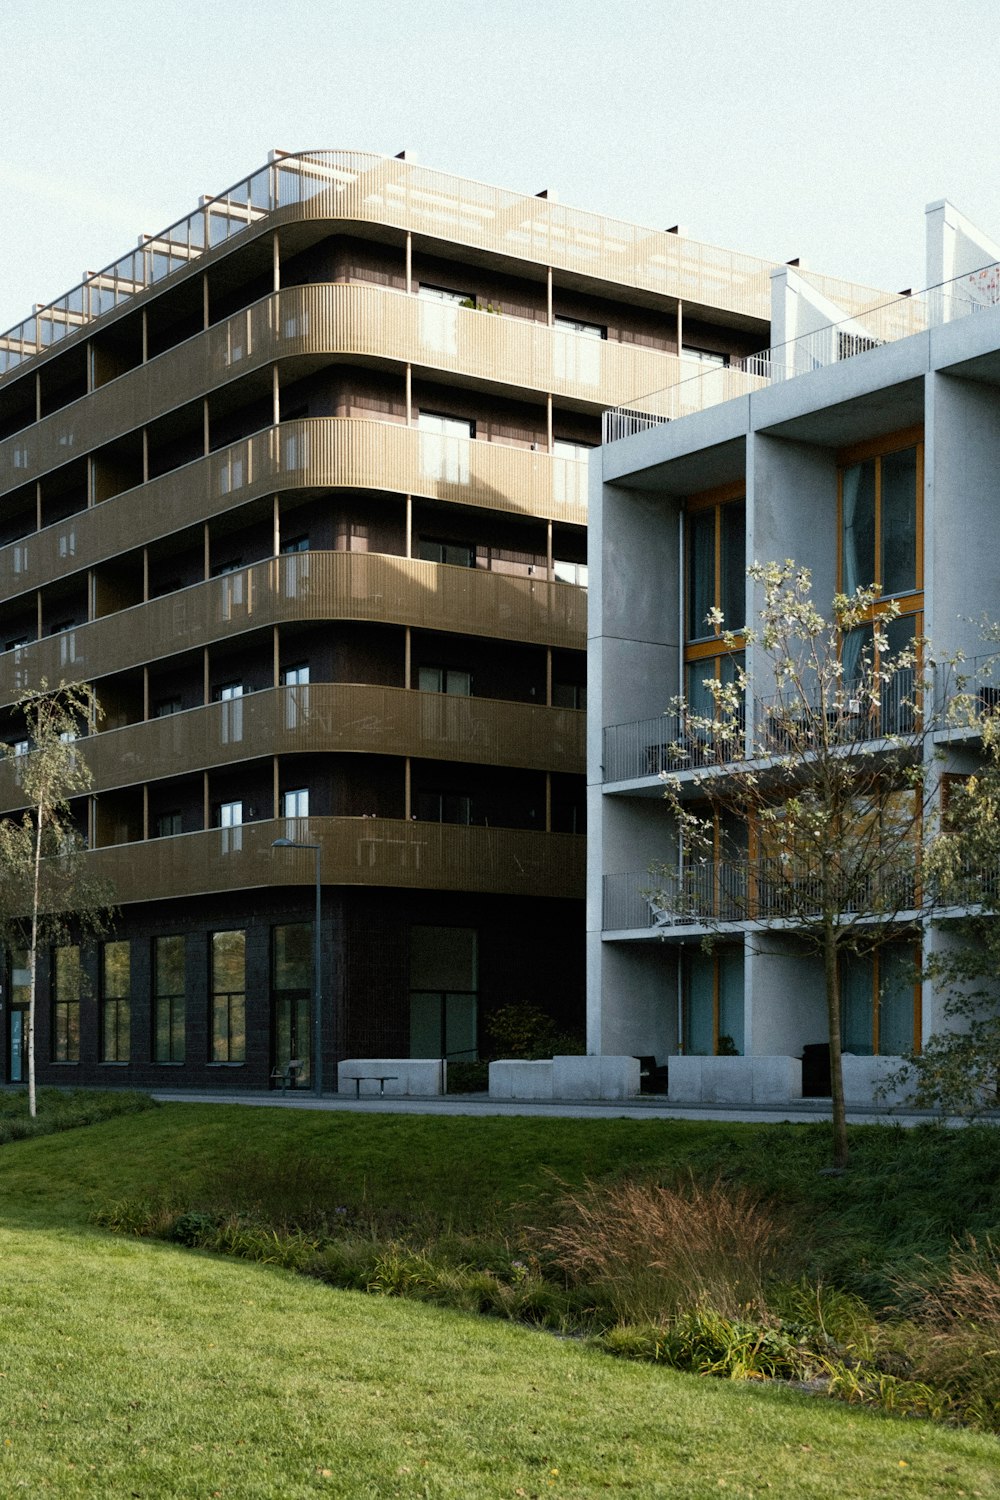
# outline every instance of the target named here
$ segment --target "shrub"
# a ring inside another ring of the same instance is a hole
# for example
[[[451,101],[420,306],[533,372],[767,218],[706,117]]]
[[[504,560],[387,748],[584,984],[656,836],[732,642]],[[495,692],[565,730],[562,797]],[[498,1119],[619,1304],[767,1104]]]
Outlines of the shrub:
[[[560,1032],[554,1020],[538,1007],[522,1002],[515,1002],[496,1010],[489,1018],[487,1024],[495,1056],[508,1058],[543,1059],[557,1055],[575,1055],[583,1050],[579,1038]]]
[[[765,1308],[765,1288],[787,1252],[788,1230],[775,1213],[747,1189],[726,1187],[717,1181],[705,1187],[692,1180],[679,1188],[631,1183],[602,1187],[589,1184],[582,1193],[569,1193],[563,1200],[559,1222],[537,1235],[540,1246],[572,1283],[586,1283],[604,1294],[616,1319],[639,1324],[661,1324],[678,1313],[698,1307],[711,1307],[726,1317]]]

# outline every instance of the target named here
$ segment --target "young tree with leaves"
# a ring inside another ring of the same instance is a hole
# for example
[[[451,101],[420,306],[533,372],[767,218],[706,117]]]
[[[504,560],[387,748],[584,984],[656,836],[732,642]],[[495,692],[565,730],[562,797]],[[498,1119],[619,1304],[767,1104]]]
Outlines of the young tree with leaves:
[[[717,610],[710,617],[723,645],[735,654],[731,680],[706,679],[712,712],[699,716],[683,701],[673,704],[683,726],[683,737],[672,749],[675,765],[693,769],[664,773],[665,793],[678,827],[682,869],[660,871],[664,886],[652,896],[667,921],[697,923],[714,936],[734,929],[758,933],[779,927],[822,963],[830,1057],[834,1166],[846,1167],[848,1156],[842,1058],[841,967],[845,954],[868,955],[902,931],[916,931],[927,896],[921,878],[921,850],[934,818],[936,787],[927,767],[931,728],[924,701],[928,688],[926,642],[911,637],[901,649],[889,649],[899,608],[872,587],[834,597],[828,619],[814,606],[810,572],[789,562],[755,565],[747,571],[760,597],[757,625],[737,641]],[[749,673],[740,663],[745,639]]]
[[[68,941],[69,935],[98,935],[106,930],[111,914],[111,892],[87,870],[84,839],[74,821],[70,799],[86,794],[91,784],[90,772],[76,742],[96,723],[98,711],[94,690],[87,684],[63,684],[50,689],[44,681],[38,689],[25,692],[16,702],[15,712],[23,719],[30,747],[25,755],[8,754],[23,812],[0,820],[0,922],[7,945],[26,951],[28,975],[27,1049],[29,1113],[36,1115],[35,1033],[38,954],[43,947]]]
[[[940,912],[962,912],[939,922],[939,940],[925,960],[924,975],[944,997],[942,1015],[949,1027],[931,1036],[920,1051],[907,1056],[907,1069],[916,1079],[915,1099],[921,1105],[969,1117],[1000,1107],[1000,710],[994,702],[992,688],[983,696],[973,675],[956,696],[949,719],[950,725],[980,741],[979,766],[972,772],[947,776],[945,810],[941,829],[926,853],[927,880],[933,882]]]

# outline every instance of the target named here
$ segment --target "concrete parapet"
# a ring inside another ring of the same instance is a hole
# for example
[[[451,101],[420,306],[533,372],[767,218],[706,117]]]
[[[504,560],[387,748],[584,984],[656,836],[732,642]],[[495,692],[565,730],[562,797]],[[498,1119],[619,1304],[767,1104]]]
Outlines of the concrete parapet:
[[[553,1064],[551,1060],[530,1061],[519,1059],[493,1061],[489,1065],[489,1096],[495,1099],[522,1100],[550,1100],[553,1096]]]
[[[362,1058],[342,1060],[338,1065],[338,1093],[363,1097],[380,1094],[380,1077],[383,1081],[381,1088],[385,1096],[402,1097],[415,1096],[419,1097],[438,1096],[445,1092],[446,1066],[441,1059]]]
[[[632,1056],[562,1055],[552,1059],[552,1098],[564,1100],[595,1099],[608,1100],[632,1098],[640,1093],[640,1066],[638,1058]]]

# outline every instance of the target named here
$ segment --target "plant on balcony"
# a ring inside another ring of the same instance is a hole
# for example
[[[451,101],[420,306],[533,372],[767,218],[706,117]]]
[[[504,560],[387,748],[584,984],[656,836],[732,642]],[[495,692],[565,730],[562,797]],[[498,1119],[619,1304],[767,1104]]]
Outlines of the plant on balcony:
[[[43,680],[38,689],[25,692],[15,703],[15,712],[26,728],[31,750],[22,757],[7,753],[14,770],[23,812],[0,820],[0,935],[10,949],[24,950],[28,975],[27,1050],[29,1115],[36,1116],[35,1029],[38,954],[42,950],[106,932],[112,913],[112,896],[106,885],[91,874],[85,858],[86,842],[77,825],[70,800],[88,793],[92,776],[78,744],[100,716],[94,690],[88,684],[61,684],[51,690]]]
[[[713,712],[700,716],[679,700],[669,708],[687,728],[686,742],[671,747],[672,764],[693,769],[662,774],[684,855],[683,869],[659,868],[661,888],[649,896],[667,920],[701,926],[709,940],[723,930],[758,933],[778,927],[803,951],[822,960],[831,1069],[834,1165],[845,1167],[848,1154],[842,1060],[841,959],[872,954],[891,936],[916,932],[933,892],[921,876],[922,849],[934,828],[937,791],[927,768],[930,728],[927,642],[914,638],[904,650],[890,653],[886,626],[899,612],[874,586],[835,596],[829,619],[813,603],[811,573],[790,561],[750,567],[759,602],[756,628],[746,631],[747,671],[718,610],[709,616],[725,648],[734,652],[733,682],[705,679]],[[710,749],[693,761],[690,742]]]

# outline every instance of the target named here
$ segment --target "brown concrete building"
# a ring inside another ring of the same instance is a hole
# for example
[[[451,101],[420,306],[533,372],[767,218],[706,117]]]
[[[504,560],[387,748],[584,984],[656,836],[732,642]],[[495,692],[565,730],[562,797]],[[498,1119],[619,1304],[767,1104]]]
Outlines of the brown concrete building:
[[[324,1076],[341,1056],[473,1056],[489,1047],[490,1013],[513,1000],[533,1001],[582,1034],[587,450],[599,442],[601,410],[768,344],[769,263],[371,154],[333,151],[274,157],[260,170],[0,337],[0,700],[7,744],[29,750],[10,706],[24,687],[73,679],[95,683],[105,718],[85,744],[94,790],[76,809],[95,866],[114,884],[121,910],[114,942],[42,959],[36,1054],[42,1081],[262,1087],[294,1057],[309,1087],[313,854],[272,845],[278,837],[321,848]],[[23,1074],[22,975],[17,954],[8,955],[2,1080]],[[0,809],[19,805],[12,761],[0,767]]]

